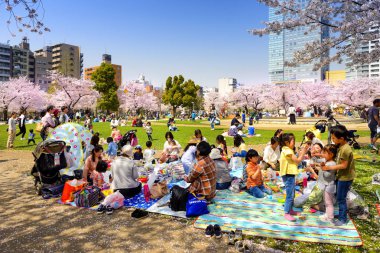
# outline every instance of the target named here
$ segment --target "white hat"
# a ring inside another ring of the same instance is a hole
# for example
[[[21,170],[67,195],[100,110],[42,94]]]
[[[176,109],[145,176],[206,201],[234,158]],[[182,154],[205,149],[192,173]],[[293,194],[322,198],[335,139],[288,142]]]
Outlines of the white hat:
[[[212,160],[213,158],[213,160],[222,158],[220,151],[218,148],[213,148],[211,151],[210,155],[209,156]]]
[[[130,157],[134,156],[133,155],[133,147],[130,145],[126,145],[122,147],[121,152],[121,153],[126,155]]]

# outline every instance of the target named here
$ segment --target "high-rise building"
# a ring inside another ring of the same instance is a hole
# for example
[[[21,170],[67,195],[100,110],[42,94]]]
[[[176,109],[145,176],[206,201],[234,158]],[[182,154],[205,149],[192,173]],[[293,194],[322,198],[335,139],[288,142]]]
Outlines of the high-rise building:
[[[80,53],[80,47],[63,43],[62,43],[52,46],[51,45],[52,61],[52,70],[55,71],[61,72],[63,75],[73,77],[79,79],[81,78],[83,67],[83,54]]]
[[[120,85],[121,87],[122,81],[122,66],[120,65],[112,64],[112,60],[111,55],[107,54],[103,54],[102,59],[104,63],[107,63],[111,65],[115,72],[115,75],[114,80],[119,88]],[[93,67],[85,68],[84,73],[84,79],[87,80],[91,80],[91,77],[93,73],[94,72],[101,66],[95,66]]]
[[[225,94],[233,92],[237,87],[238,86],[237,81],[235,78],[220,78],[218,81],[218,89],[219,93],[221,93]]]
[[[35,54],[35,83],[40,85],[41,89],[47,91],[50,85],[51,81],[48,79],[47,74],[49,70],[52,70],[52,48],[48,46],[42,49],[35,51],[34,56]]]
[[[293,81],[303,81],[314,82],[324,80],[325,76],[325,72],[329,70],[329,66],[325,66],[317,71],[313,71],[313,68],[316,61],[320,61],[329,54],[327,51],[325,55],[321,55],[321,59],[316,59],[315,61],[308,64],[300,64],[295,67],[286,66],[286,62],[292,61],[295,52],[304,48],[306,43],[317,40],[319,41],[323,40],[329,36],[329,31],[327,27],[320,26],[320,28],[313,31],[308,31],[308,27],[298,27],[293,30],[285,30],[277,34],[273,33],[269,35],[269,78],[271,83],[281,83]],[[275,21],[282,22],[286,19],[284,15],[276,13],[277,9],[275,8],[269,8],[269,22]],[[301,8],[305,8],[309,1],[310,0],[296,0],[300,5]]]
[[[21,43],[17,46],[12,47],[12,61],[11,76],[15,78],[23,76],[27,76],[30,81],[34,83],[35,77],[35,62],[34,55],[32,51],[30,51],[30,48],[28,40],[25,36]]]
[[[350,67],[346,66],[346,71],[347,79],[368,78],[366,77],[372,78],[376,78],[380,77],[380,59],[379,61],[373,62],[369,64],[366,64],[358,65]],[[363,43],[360,48],[358,48],[359,53],[360,52],[366,52],[370,53],[371,52],[378,47],[375,44],[380,42],[378,38],[377,40],[370,41],[366,43]],[[379,32],[380,34],[380,30],[379,25],[375,25],[369,29],[372,32]],[[347,64],[351,62],[351,59],[347,58],[346,61]]]
[[[10,45],[0,43],[0,82],[9,80],[11,76],[11,67],[12,49]]]

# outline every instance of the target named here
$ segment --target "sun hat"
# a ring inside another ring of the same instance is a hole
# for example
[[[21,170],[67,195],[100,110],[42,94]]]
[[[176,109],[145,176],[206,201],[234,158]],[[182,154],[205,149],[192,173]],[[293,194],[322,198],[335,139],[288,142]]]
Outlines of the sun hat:
[[[211,154],[210,152],[209,156],[212,160],[213,158],[213,160],[222,158],[220,151],[218,148],[214,148],[211,150]]]
[[[130,157],[134,156],[133,155],[133,147],[130,145],[126,145],[122,147],[121,152],[121,153],[126,155]]]

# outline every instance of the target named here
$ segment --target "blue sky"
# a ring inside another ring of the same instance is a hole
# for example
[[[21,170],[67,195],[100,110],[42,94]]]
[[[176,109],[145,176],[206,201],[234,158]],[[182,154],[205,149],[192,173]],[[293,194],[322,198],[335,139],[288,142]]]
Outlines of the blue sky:
[[[18,44],[23,36],[29,36],[32,50],[40,49],[44,46],[63,42],[80,46],[84,56],[84,65],[87,67],[100,64],[102,53],[111,53],[113,63],[123,65],[123,83],[137,78],[141,72],[156,86],[161,86],[169,75],[183,74],[185,78],[192,78],[197,84],[207,87],[216,87],[218,78],[225,77],[236,77],[239,82],[246,84],[254,84],[268,81],[268,39],[250,35],[246,30],[253,28],[262,27],[262,22],[268,19],[268,8],[254,0],[120,0],[44,0],[45,16],[44,22],[52,31],[43,35],[37,35],[26,32],[18,33],[14,39],[5,28],[4,11],[1,10],[0,20],[1,24],[0,35],[0,42],[5,43],[10,39],[10,44]]]

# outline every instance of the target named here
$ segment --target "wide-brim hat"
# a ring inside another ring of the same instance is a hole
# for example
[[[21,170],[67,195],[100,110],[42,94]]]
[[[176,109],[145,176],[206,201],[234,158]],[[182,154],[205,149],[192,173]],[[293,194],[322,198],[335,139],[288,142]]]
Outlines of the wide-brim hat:
[[[215,149],[212,149],[210,154],[209,155],[210,158],[214,160],[214,159],[218,159],[222,158],[220,151],[218,148],[213,148]]]
[[[134,156],[133,155],[133,147],[130,145],[126,145],[122,147],[121,152],[121,153],[126,155],[130,157]]]

